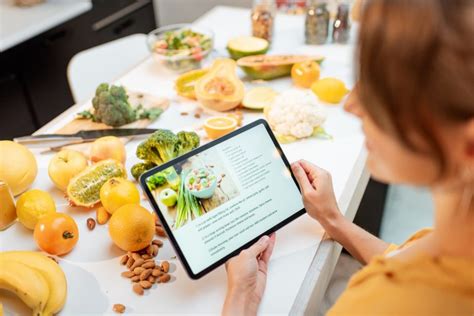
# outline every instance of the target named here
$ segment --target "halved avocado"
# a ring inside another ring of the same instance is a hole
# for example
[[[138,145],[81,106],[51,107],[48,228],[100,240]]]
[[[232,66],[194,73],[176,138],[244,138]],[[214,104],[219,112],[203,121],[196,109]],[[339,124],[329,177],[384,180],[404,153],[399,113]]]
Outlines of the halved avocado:
[[[250,56],[241,58],[237,61],[237,65],[250,77],[253,79],[258,79],[269,80],[290,75],[292,66],[296,63],[305,62],[303,61],[313,60],[321,64],[324,59],[324,56],[312,55],[313,56],[305,55],[258,55],[256,56]]]
[[[197,99],[203,106],[216,111],[228,111],[238,106],[241,102],[244,96],[244,84],[238,77],[236,73],[236,64],[234,60],[226,58],[217,58],[214,62],[208,72],[202,78],[198,80],[195,86],[195,94]]]
[[[266,40],[261,38],[250,36],[241,36],[232,39],[228,41],[227,48],[230,56],[234,59],[238,59],[247,56],[259,55],[264,54],[268,51],[269,47],[269,42]]]

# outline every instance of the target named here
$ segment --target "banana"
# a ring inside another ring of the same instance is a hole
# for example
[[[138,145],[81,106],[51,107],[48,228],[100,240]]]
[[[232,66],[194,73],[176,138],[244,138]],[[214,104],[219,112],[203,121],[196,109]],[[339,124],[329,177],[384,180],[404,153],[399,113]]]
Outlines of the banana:
[[[25,304],[33,310],[33,316],[43,315],[43,311],[50,293],[47,281],[45,279],[39,272],[19,262],[7,260],[2,258],[0,261],[0,289],[4,289],[12,292],[18,296]]]
[[[65,304],[67,296],[67,282],[64,273],[58,264],[40,252],[24,251],[9,251],[0,253],[0,260],[4,259],[12,261],[20,262],[40,272],[47,282],[50,290],[50,294],[43,313],[45,315],[50,315],[58,313]]]

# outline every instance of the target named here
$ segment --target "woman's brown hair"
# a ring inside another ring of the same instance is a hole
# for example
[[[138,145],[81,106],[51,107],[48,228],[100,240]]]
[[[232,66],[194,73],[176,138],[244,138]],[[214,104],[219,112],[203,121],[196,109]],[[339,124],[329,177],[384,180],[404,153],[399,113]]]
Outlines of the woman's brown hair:
[[[465,121],[474,118],[474,0],[369,0],[365,5],[361,21],[358,48],[358,93],[362,104],[369,114],[381,128],[393,133],[405,144],[415,150],[420,151],[407,136],[407,130],[422,138],[429,146],[429,153],[438,159],[442,168],[446,167],[445,156],[434,131],[436,122],[453,123]]]

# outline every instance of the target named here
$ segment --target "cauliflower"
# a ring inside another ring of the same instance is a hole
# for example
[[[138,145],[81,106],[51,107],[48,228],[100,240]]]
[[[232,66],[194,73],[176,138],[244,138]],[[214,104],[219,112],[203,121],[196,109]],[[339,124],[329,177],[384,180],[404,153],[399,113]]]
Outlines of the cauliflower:
[[[267,119],[274,132],[280,136],[291,136],[297,138],[303,138],[312,136],[316,128],[323,124],[326,118],[326,114],[323,108],[317,102],[315,96],[309,92],[291,89],[284,92],[277,96],[267,114]]]

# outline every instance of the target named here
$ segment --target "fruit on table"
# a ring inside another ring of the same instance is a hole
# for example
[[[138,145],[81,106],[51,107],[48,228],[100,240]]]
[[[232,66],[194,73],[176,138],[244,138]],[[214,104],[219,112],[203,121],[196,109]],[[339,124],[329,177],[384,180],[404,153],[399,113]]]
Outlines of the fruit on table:
[[[109,221],[109,234],[114,243],[123,250],[128,251],[137,251],[144,248],[150,244],[155,234],[155,228],[154,217],[148,210],[137,204],[130,204],[123,206],[114,212]]]
[[[297,86],[305,88],[310,88],[311,84],[319,79],[320,73],[320,68],[319,64],[314,61],[310,60],[305,62],[297,63],[292,66],[291,72],[291,76],[294,84]]]
[[[40,273],[47,282],[49,289],[49,295],[42,315],[49,315],[58,313],[63,307],[66,301],[67,295],[67,281],[64,273],[58,264],[50,258],[39,252],[27,251],[8,251],[0,253],[0,262],[8,261],[13,262],[17,262],[25,265],[31,269]],[[25,282],[29,282],[24,276],[23,278]]]
[[[159,198],[160,200],[165,206],[170,207],[174,206],[176,204],[177,200],[177,192],[169,188],[166,189],[162,190],[159,195]]]
[[[126,152],[125,147],[122,141],[118,137],[112,136],[106,136],[97,139],[92,143],[91,150],[90,158],[92,162],[96,162],[108,159],[114,159],[124,164],[126,159]]]
[[[79,237],[79,231],[76,223],[72,217],[63,213],[54,213],[40,218],[34,229],[34,238],[38,247],[47,253],[60,256],[69,253],[75,246]]]
[[[109,214],[113,214],[117,209],[124,205],[129,204],[139,204],[140,200],[140,196],[139,192],[134,183],[126,179],[122,178],[112,178],[107,181],[100,189],[100,200],[103,206]]]
[[[278,93],[271,88],[267,87],[256,87],[247,92],[242,102],[242,105],[247,108],[257,110],[262,110],[267,106],[271,105],[274,99],[277,94]]]
[[[23,193],[17,201],[16,209],[18,218],[21,223],[27,228],[33,230],[39,219],[44,216],[55,213],[56,209],[55,203],[53,199],[49,193],[38,189],[34,189],[27,192]]]
[[[223,136],[231,132],[236,129],[237,125],[237,121],[235,118],[226,116],[217,116],[209,118],[205,121],[204,128],[207,134],[211,139],[215,139]]]
[[[203,69],[192,70],[181,75],[176,79],[175,84],[175,89],[178,95],[188,98],[192,99],[196,99],[195,88],[196,82],[206,74],[208,73],[209,69],[205,68]]]
[[[50,290],[47,282],[41,273],[34,269],[32,269],[23,263],[0,258],[0,289],[4,289],[17,295],[28,307],[32,309],[32,315],[42,315],[48,299],[50,295]]]
[[[196,84],[195,88],[195,92],[197,99],[204,107],[218,111],[228,111],[238,106],[241,102],[244,96],[244,83],[236,76],[236,64],[234,60],[226,58],[220,58],[215,60],[208,73],[201,78]]]
[[[264,54],[268,51],[269,47],[269,42],[264,39],[252,36],[242,36],[230,39],[227,45],[227,49],[230,55],[234,59],[238,59],[246,56],[259,55]]]
[[[88,167],[80,173],[71,179],[67,188],[67,195],[71,204],[77,206],[92,207],[100,201],[100,190],[104,183],[105,183],[110,179],[115,177],[120,178],[126,178],[126,171],[121,163],[112,159],[107,160],[103,160],[95,164]]]
[[[329,78],[324,78],[319,80],[315,82],[311,85],[311,90],[318,96],[320,100],[327,102],[336,104],[340,102],[342,99],[349,91],[341,80],[335,78],[331,78],[327,77]]]
[[[292,67],[295,64],[310,60],[316,61],[317,63],[321,63],[325,57],[319,56],[293,55],[257,55],[255,56],[251,56],[240,58],[237,62],[237,64],[247,75],[253,79],[258,79],[269,80],[290,75]]]
[[[77,151],[69,149],[64,149],[57,153],[56,153],[50,161],[48,168],[48,174],[50,178],[57,188],[64,192],[66,191],[68,185],[70,180],[76,175],[87,167],[88,163],[86,157],[81,153]]]
[[[7,183],[1,180],[0,181],[0,231],[7,228],[16,220],[17,216],[15,203],[9,187]]]
[[[20,144],[10,141],[0,141],[0,178],[8,184],[14,196],[16,196],[24,192],[32,184],[36,177],[37,173],[37,162],[32,152],[26,147]]]

